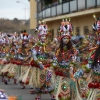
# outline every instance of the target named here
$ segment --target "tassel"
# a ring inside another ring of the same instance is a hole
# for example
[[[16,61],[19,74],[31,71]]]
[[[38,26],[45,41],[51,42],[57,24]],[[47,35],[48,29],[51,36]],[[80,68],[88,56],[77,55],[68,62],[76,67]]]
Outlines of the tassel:
[[[24,66],[20,66],[19,71],[19,77],[17,78],[18,82],[21,78],[22,74],[22,67]]]
[[[38,81],[37,83],[38,77],[37,76],[38,72],[38,68],[34,67],[33,68],[33,72],[31,73],[35,73],[31,75],[33,75],[32,79],[33,77],[32,81],[33,79],[33,85],[34,87],[38,87]]]
[[[55,98],[58,100],[59,100],[58,96],[60,92],[61,88],[62,78],[61,76],[57,76],[56,78],[56,82],[55,86],[56,88],[54,89],[57,89],[53,92],[55,92]]]
[[[18,79],[19,75],[19,67],[17,65],[15,68],[15,76],[14,74],[15,79]]]
[[[56,79],[55,73],[52,73],[51,82],[52,87],[56,87],[54,86],[55,84],[55,77]]]
[[[0,71],[3,72],[7,72],[11,65],[12,64],[8,64]]]
[[[27,67],[29,66],[21,66],[21,74],[18,80],[20,81],[24,78],[23,77],[28,69]]]
[[[11,64],[11,66],[8,70],[10,76],[13,77],[15,76],[16,70],[16,65]]]
[[[75,100],[83,100],[80,95],[79,90],[78,83],[78,79],[76,82],[76,88],[77,96]]]
[[[23,77],[22,82],[26,83],[29,73],[31,67],[29,67],[27,71],[26,72],[26,73]]]
[[[91,89],[91,91],[87,100],[96,100],[94,99],[96,96],[96,92],[95,94],[96,90],[95,89]]]
[[[33,83],[33,77],[34,75],[33,70],[33,66],[31,69],[31,76],[29,82],[29,86],[34,86]]]
[[[38,70],[37,77],[37,82],[39,89],[41,85],[40,80],[41,71],[45,71],[43,70],[42,70],[38,68],[36,69]]]

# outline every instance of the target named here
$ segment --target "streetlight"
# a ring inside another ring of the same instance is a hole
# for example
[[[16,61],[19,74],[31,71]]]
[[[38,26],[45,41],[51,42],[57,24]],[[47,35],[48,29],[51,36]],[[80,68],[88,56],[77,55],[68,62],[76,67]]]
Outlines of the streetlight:
[[[28,10],[29,16],[30,17],[30,13],[28,5],[25,3],[20,1],[16,1],[17,3],[21,3],[25,5],[26,6]],[[29,19],[29,34],[30,32],[30,18]]]

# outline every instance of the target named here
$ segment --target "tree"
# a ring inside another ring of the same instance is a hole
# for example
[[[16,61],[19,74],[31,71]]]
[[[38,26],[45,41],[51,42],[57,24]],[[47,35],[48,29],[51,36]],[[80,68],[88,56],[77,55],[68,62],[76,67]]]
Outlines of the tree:
[[[13,32],[17,31],[15,32],[19,31],[18,32],[22,30],[24,28],[26,28],[27,30],[28,26],[28,25],[24,23],[24,25],[22,20],[18,20],[17,18],[12,19],[14,20],[5,19],[1,20],[3,19],[0,19],[0,31],[7,32]]]
[[[18,24],[19,22],[20,21],[16,18],[14,18],[13,21],[15,24]]]

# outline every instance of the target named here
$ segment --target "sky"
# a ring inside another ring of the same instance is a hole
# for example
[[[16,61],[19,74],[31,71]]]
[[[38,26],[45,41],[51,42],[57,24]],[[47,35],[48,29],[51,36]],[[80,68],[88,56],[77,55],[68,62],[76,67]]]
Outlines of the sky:
[[[8,19],[13,20],[14,18],[18,18],[20,20],[25,20],[29,19],[30,13],[29,15],[30,12],[29,7],[30,9],[30,5],[28,4],[30,4],[28,0],[0,0],[0,18]],[[16,2],[19,1],[19,3]]]

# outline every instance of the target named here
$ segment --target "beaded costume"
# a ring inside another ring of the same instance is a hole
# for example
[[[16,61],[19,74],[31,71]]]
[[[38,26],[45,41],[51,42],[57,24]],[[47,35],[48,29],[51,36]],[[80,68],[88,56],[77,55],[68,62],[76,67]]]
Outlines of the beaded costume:
[[[76,66],[73,66],[72,68],[71,64],[72,62],[72,66],[74,64],[76,59],[77,53],[77,51],[73,46],[70,40],[71,39],[71,35],[70,33],[71,31],[69,30],[67,25],[69,25],[70,21],[66,24],[65,25],[64,19],[61,23],[60,30],[60,44],[58,49],[57,49],[55,54],[57,58],[58,65],[56,69],[55,68],[56,80],[55,89],[56,99],[59,100],[75,100],[76,96],[75,90],[76,92],[75,79],[73,75],[74,75],[74,74],[77,70],[76,71]]]
[[[38,38],[39,36],[39,41],[36,43],[35,44],[32,49],[32,54],[33,60],[31,62],[32,69],[34,74],[32,76],[30,80],[30,83],[29,84],[34,86],[37,93],[37,97],[34,99],[39,100],[41,99],[41,93],[46,93],[46,92],[50,94],[51,96],[51,100],[55,100],[55,97],[53,93],[54,87],[54,74],[53,67],[51,67],[53,56],[54,55],[50,54],[51,50],[50,52],[50,48],[47,42],[47,35],[48,31],[47,30],[47,26],[45,24],[41,23],[40,22],[37,30],[39,33]]]

